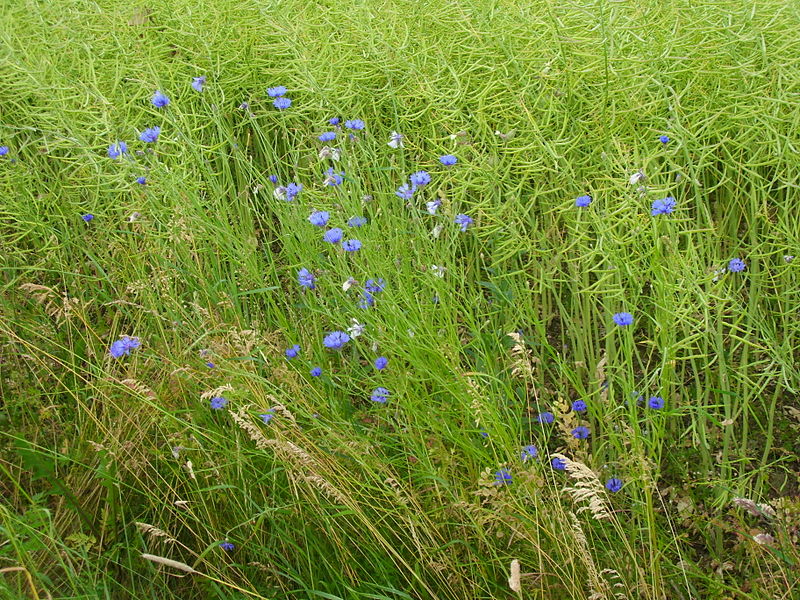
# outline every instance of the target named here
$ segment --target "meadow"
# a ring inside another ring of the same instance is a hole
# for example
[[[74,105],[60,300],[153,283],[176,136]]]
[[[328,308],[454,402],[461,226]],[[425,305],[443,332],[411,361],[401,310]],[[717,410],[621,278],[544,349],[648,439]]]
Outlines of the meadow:
[[[265,599],[800,599],[800,257],[800,7],[780,0],[593,0],[214,0],[21,0],[0,5],[0,599]]]

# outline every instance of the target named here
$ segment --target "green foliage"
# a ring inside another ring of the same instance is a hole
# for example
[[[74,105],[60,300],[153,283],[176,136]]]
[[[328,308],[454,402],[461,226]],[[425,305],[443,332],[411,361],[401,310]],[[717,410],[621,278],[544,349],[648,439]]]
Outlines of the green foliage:
[[[796,595],[800,517],[797,481],[800,322],[797,318],[799,138],[798,12],[782,2],[534,2],[468,0],[135,2],[70,0],[46,4],[30,0],[0,5],[0,145],[10,146],[0,171],[0,598],[541,598],[770,598]],[[319,136],[332,116],[365,120],[356,142],[339,133],[340,162],[321,159]],[[307,216],[322,209],[364,247],[352,256],[324,243]],[[324,349],[323,336],[361,322],[365,332],[337,353]],[[393,192],[420,168],[433,177],[408,203]],[[295,203],[275,199],[269,175],[305,186]],[[369,310],[357,306],[363,283],[381,276],[388,283]],[[142,347],[116,361],[108,349],[122,335],[138,336]],[[265,88],[283,84],[292,108],[275,111]],[[651,201],[670,195],[678,201],[673,215],[650,216]],[[316,290],[301,289],[295,275],[302,266],[317,274]],[[111,161],[105,151],[119,139],[129,143],[129,156]],[[330,164],[346,175],[340,188],[322,185]],[[137,133],[158,124],[162,131],[156,144],[139,143]],[[569,474],[549,467],[556,452],[572,459]],[[520,592],[508,580],[513,559],[521,561]],[[157,88],[172,98],[166,110],[149,104]],[[392,392],[386,405],[368,399],[378,385]],[[610,317],[630,311],[635,324],[618,329]],[[452,220],[462,212],[476,221],[464,234]],[[540,460],[520,461],[520,449],[535,443]],[[589,440],[577,441],[569,432],[580,424],[592,429]],[[508,468],[514,483],[496,486],[494,472]],[[615,495],[601,487],[612,476],[625,482]],[[402,150],[386,146],[394,130],[405,135]],[[370,219],[360,230],[344,227],[354,214]],[[740,274],[725,269],[736,256],[748,265]],[[647,409],[648,396],[664,397],[664,410]],[[183,563],[187,569],[143,558],[144,553]],[[424,202],[442,199],[439,215],[428,215]],[[208,76],[202,94],[188,85],[198,75]],[[223,411],[208,408],[216,394],[229,400]],[[450,152],[459,162],[445,169],[437,158]],[[292,362],[282,352],[295,343],[303,350]],[[384,372],[371,367],[379,354],[391,361]],[[568,410],[577,398],[588,403],[586,414]],[[536,420],[543,410],[556,413],[552,426]],[[594,199],[586,210],[573,205],[585,193]]]

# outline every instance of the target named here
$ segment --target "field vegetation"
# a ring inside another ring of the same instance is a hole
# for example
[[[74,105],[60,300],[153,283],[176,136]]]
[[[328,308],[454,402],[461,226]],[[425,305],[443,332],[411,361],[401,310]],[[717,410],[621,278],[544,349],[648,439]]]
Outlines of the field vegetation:
[[[788,599],[800,597],[800,405],[800,75],[800,9],[792,2],[552,0],[170,0],[20,0],[0,6],[0,598],[269,599]]]

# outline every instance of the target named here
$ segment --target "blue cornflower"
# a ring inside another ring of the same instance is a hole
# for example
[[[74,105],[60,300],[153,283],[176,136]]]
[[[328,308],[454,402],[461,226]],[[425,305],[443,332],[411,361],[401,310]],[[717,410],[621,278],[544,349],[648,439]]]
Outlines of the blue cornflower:
[[[588,427],[582,426],[578,426],[571,431],[573,437],[577,439],[585,439],[589,437],[590,431]]]
[[[457,158],[453,155],[451,155],[447,154],[449,155],[444,155],[440,157],[440,161],[442,165],[447,166],[451,166],[457,163]]]
[[[229,552],[233,551],[235,548],[234,544],[226,541],[219,544],[219,547],[224,550],[224,551]]]
[[[659,410],[664,407],[665,403],[662,397],[654,396],[648,399],[648,408],[655,410]]]
[[[572,410],[575,412],[584,412],[587,410],[587,406],[584,400],[577,400],[572,403]]]
[[[83,220],[88,223],[89,222],[93,220],[95,218],[93,214],[89,213],[88,213],[81,216],[82,220]]]
[[[118,359],[125,355],[129,355],[132,350],[140,347],[140,340],[136,337],[122,336],[120,339],[112,343],[109,352],[113,357]]]
[[[672,197],[665,197],[667,198],[659,199],[652,202],[651,209],[651,215],[654,216],[665,214],[671,214],[676,206],[676,200]]]
[[[340,228],[333,228],[327,231],[326,231],[322,239],[328,243],[337,244],[342,241],[343,234],[343,230]]]
[[[443,201],[437,198],[437,199],[427,202],[426,205],[427,212],[432,215],[436,215],[437,212]]]
[[[315,281],[316,277],[306,268],[301,268],[297,274],[298,282],[300,285],[309,289],[315,289]]]
[[[585,208],[590,205],[592,201],[592,197],[589,195],[583,195],[576,198],[575,203],[575,207]]]
[[[310,215],[308,219],[310,223],[316,226],[323,227],[327,224],[330,216],[327,211],[315,211]]]
[[[628,326],[632,324],[634,320],[632,314],[628,312],[620,312],[614,314],[612,318],[615,324],[619,326]]]
[[[148,143],[152,143],[156,142],[160,134],[160,126],[154,126],[146,129],[140,133],[139,138],[142,142]]]
[[[323,182],[325,186],[337,186],[342,184],[343,180],[343,173],[339,173],[335,172],[333,167],[329,167],[325,173],[326,176]]]
[[[359,251],[362,247],[362,242],[356,239],[350,239],[342,242],[342,247],[345,251],[352,252]]]
[[[371,400],[375,402],[382,403],[386,403],[390,394],[390,392],[386,388],[380,387],[376,387],[373,391],[371,395]]]
[[[524,463],[529,459],[538,457],[538,448],[534,445],[527,445],[523,447],[521,453],[521,458]]]
[[[463,214],[459,214],[454,218],[454,222],[459,225],[462,232],[466,232],[468,227],[474,223],[473,219],[467,215]]]
[[[498,485],[510,484],[513,480],[511,473],[506,469],[499,469],[495,474],[495,484]]]
[[[329,124],[333,126],[338,126],[340,122],[340,118],[338,117],[334,117],[329,119]]]
[[[374,296],[368,292],[364,291],[361,298],[359,302],[359,308],[363,309],[367,309],[374,305]]]
[[[743,260],[738,258],[735,258],[730,260],[728,264],[728,270],[732,272],[741,272],[746,268],[746,264]]]
[[[375,279],[368,279],[365,284],[365,290],[371,293],[376,294],[382,292],[385,288],[385,282],[383,278],[379,278]]]
[[[122,154],[127,154],[128,150],[127,145],[124,141],[118,141],[114,144],[110,145],[107,152],[110,159],[118,159]]]
[[[356,130],[363,130],[365,127],[364,121],[360,119],[355,119],[353,120],[347,120],[344,125],[347,129]]]
[[[215,363],[209,361],[204,364],[210,369],[216,368],[216,367]]]
[[[217,396],[210,399],[210,408],[215,410],[219,410],[223,408],[227,405],[228,401],[227,399],[221,396]]]
[[[405,183],[397,189],[396,194],[399,197],[406,200],[410,200],[413,196],[416,189],[416,186]]]
[[[292,359],[296,357],[300,353],[301,347],[297,344],[296,344],[291,347],[285,350],[285,354],[288,359]]]
[[[271,183],[276,184],[277,184],[278,180],[278,176],[274,174],[270,174],[268,178]]]
[[[554,416],[552,412],[546,411],[540,413],[537,418],[539,423],[548,424],[552,423],[554,420]]]
[[[325,132],[318,136],[319,141],[326,142],[332,141],[336,139],[336,132]]]
[[[170,101],[168,97],[163,93],[160,90],[155,92],[151,100],[152,104],[158,108],[163,108],[169,105]]]
[[[481,430],[479,433],[481,437],[486,438],[490,437],[489,436],[489,433],[484,430]]]
[[[387,367],[388,363],[388,359],[382,356],[377,358],[374,362],[374,367],[378,370],[383,370]]]
[[[611,492],[615,493],[621,490],[623,483],[621,479],[617,478],[609,478],[605,484],[605,488]]]
[[[551,465],[554,469],[559,470],[565,470],[566,468],[566,461],[560,458],[554,457],[551,461]]]
[[[322,369],[320,367],[316,366],[317,367],[313,367],[310,371],[310,375],[314,377],[320,377],[322,373]]]
[[[302,184],[293,183],[289,183],[285,188],[286,200],[291,201],[300,193],[303,188]]]
[[[273,419],[275,415],[274,415],[272,410],[268,410],[266,413],[258,415],[262,420],[264,424],[269,424],[269,422]]]
[[[342,331],[334,331],[326,336],[323,341],[324,346],[328,348],[335,349],[339,349],[346,343],[351,340],[348,334]]]
[[[192,81],[191,86],[195,91],[199,92],[203,92],[203,87],[206,82],[206,76],[201,76],[197,77],[194,77]]]
[[[291,99],[284,97],[278,97],[273,101],[273,105],[276,109],[280,110],[284,110],[290,107],[292,103]]]
[[[356,228],[363,226],[367,223],[367,219],[362,216],[354,216],[347,220],[347,226]]]
[[[644,396],[643,396],[637,391],[635,390],[631,392],[631,398],[635,398],[636,400],[636,404],[637,406],[641,406],[644,401]],[[625,400],[625,406],[628,406],[628,402],[629,401]]]
[[[659,141],[663,144],[667,144],[670,140],[670,138],[666,135],[662,135],[659,137]]]
[[[139,184],[142,185],[146,185],[147,181],[145,176],[138,176],[135,181]]]
[[[283,96],[287,93],[287,88],[284,86],[278,86],[272,87],[267,89],[268,95],[273,98],[277,98]]]
[[[411,183],[415,186],[420,187],[429,184],[431,180],[430,175],[426,171],[422,170],[412,174],[409,179]]]
[[[5,146],[0,146],[0,157],[2,157],[6,156],[9,152],[9,147],[4,145]]]

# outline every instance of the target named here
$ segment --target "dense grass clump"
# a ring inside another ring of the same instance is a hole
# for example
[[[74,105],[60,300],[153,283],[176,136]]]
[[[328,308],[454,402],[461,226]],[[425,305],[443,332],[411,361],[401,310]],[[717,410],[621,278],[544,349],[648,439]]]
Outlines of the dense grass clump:
[[[0,598],[238,598],[575,598],[588,599],[790,598],[798,596],[800,280],[800,110],[800,13],[783,2],[518,2],[485,0],[126,2],[112,0],[24,1],[0,5],[0,516]]]

